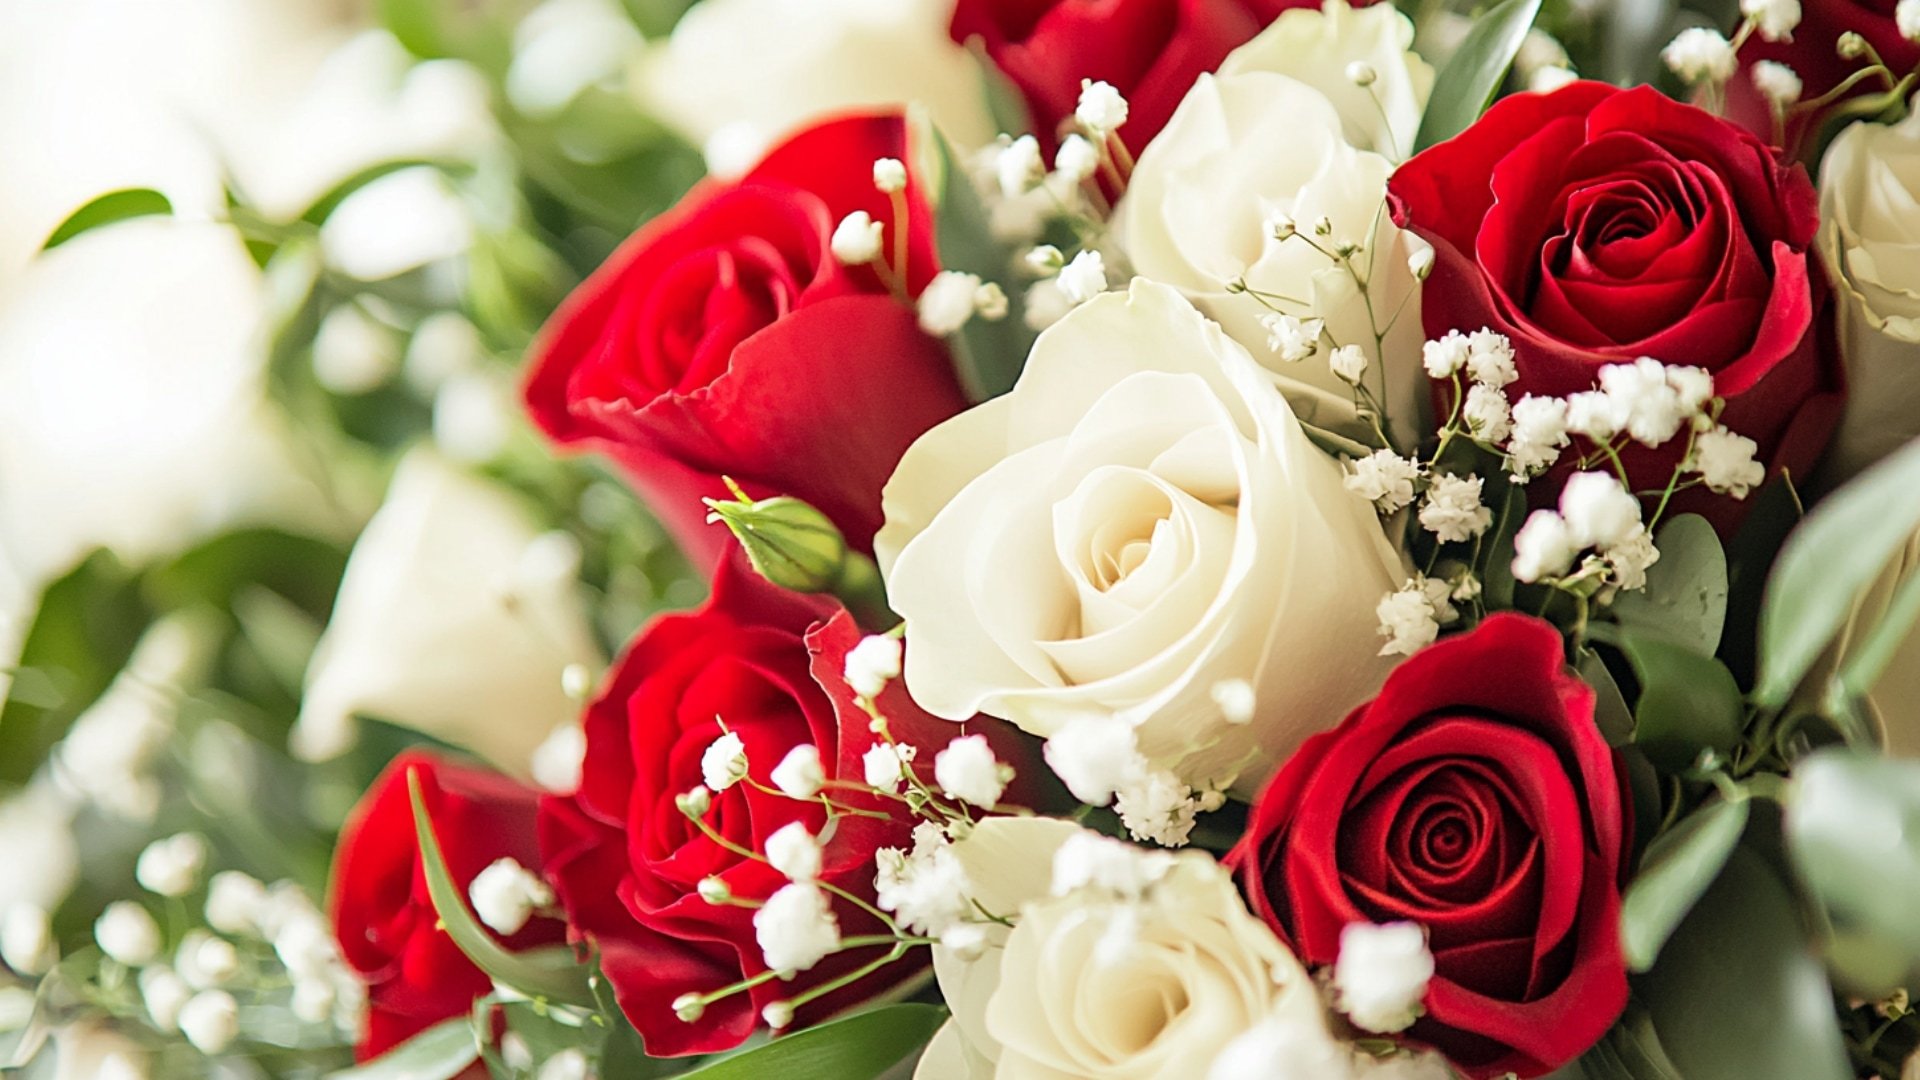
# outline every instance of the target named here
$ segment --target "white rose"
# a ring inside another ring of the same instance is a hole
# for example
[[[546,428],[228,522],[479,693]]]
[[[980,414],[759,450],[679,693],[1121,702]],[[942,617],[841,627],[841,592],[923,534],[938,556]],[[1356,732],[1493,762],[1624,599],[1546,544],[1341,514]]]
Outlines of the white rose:
[[[1305,736],[1328,727],[1376,688],[1391,664],[1376,655],[1374,606],[1407,575],[1368,502],[1345,491],[1341,466],[1313,446],[1266,375],[1241,348],[1168,287],[1136,278],[1129,290],[1095,297],[1040,335],[1016,388],[929,431],[908,450],[882,495],[888,523],[875,541],[893,606],[907,622],[906,679],[918,703],[936,715],[960,720],[985,711],[1047,738],[1076,717],[1122,715],[1135,723],[1141,753],[1198,787],[1230,779],[1247,793]],[[1259,707],[1250,723],[1233,723],[1213,699],[1212,688],[1232,678],[1249,682]]]
[[[308,671],[305,699],[292,737],[296,751],[313,760],[332,756],[354,743],[354,716],[365,715],[413,727],[480,753],[502,767],[523,775],[546,735],[579,711],[563,688],[563,671],[575,663],[597,670],[603,659],[592,636],[574,570],[510,493],[425,451],[416,449],[400,462],[385,501],[352,550],[333,614]]]
[[[934,949],[935,973],[953,1016],[922,1057],[916,1080],[1023,1080],[1067,1076],[1096,1080],[1199,1075],[1228,1044],[1258,1024],[1280,1024],[1336,1054],[1312,979],[1274,934],[1247,911],[1225,870],[1202,852],[1149,856],[1169,860],[1138,899],[1120,899],[1097,888],[1078,888],[1053,896],[1055,852],[1085,831],[1057,819],[994,818],[954,845],[981,909],[1015,920],[1014,929],[988,923],[988,948],[972,962],[941,946]]]
[[[852,108],[915,103],[925,105],[946,135],[966,148],[985,144],[995,135],[982,76],[974,58],[947,34],[954,0],[705,0],[686,13],[667,40],[645,57],[635,76],[642,95],[661,117],[707,151],[711,168],[745,167],[781,138],[819,116]]]
[[[1366,387],[1384,401],[1399,433],[1416,433],[1425,383],[1420,368],[1419,282],[1407,263],[1428,245],[1393,226],[1383,206],[1397,146],[1409,145],[1432,75],[1407,49],[1412,26],[1386,4],[1363,11],[1292,11],[1227,59],[1218,76],[1201,76],[1160,134],[1144,149],[1115,216],[1119,235],[1138,274],[1176,286],[1264,364],[1278,372],[1303,419],[1331,428],[1351,416],[1354,390],[1328,367],[1330,350],[1290,363],[1270,351],[1262,318],[1274,312],[1321,319],[1333,345],[1356,345],[1366,354]],[[1352,271],[1328,256],[1344,241],[1361,245],[1351,262],[1370,287],[1362,294]],[[1370,88],[1359,88],[1344,74],[1347,63],[1362,59],[1377,72]],[[1278,238],[1270,222],[1281,213],[1291,218],[1295,235]],[[1369,90],[1381,92],[1386,116],[1367,98]],[[1240,281],[1262,296],[1228,291]],[[1322,217],[1332,226],[1328,236],[1313,228]]]
[[[1823,468],[1835,484],[1859,472],[1920,432],[1920,111],[1895,126],[1856,122],[1832,142],[1821,167],[1821,251],[1839,295],[1839,341],[1849,380],[1846,411]]]
[[[1796,692],[1796,709],[1819,710],[1829,680],[1846,661],[1858,655],[1876,629],[1889,615],[1897,593],[1920,569],[1920,532],[1895,552],[1881,572],[1853,601],[1852,611],[1824,655]],[[1862,701],[1863,711],[1876,728],[1889,755],[1920,760],[1920,624],[1916,624],[1899,641],[1877,680],[1867,690]]]

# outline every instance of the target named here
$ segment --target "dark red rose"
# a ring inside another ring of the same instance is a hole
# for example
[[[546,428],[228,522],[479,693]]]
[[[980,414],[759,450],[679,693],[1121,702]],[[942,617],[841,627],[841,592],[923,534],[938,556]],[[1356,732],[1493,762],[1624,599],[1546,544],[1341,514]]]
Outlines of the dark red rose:
[[[1768,42],[1755,33],[1740,50],[1741,68],[1727,85],[1727,115],[1763,139],[1773,141],[1775,133],[1771,109],[1751,81],[1752,66],[1765,59],[1788,64],[1803,81],[1802,101],[1811,101],[1823,95],[1866,66],[1865,58],[1843,59],[1837,53],[1838,37],[1849,30],[1860,34],[1889,65],[1896,80],[1920,64],[1920,45],[1901,36],[1894,17],[1897,0],[1809,0],[1801,5],[1802,19],[1789,41]],[[1830,108],[1806,114],[1788,125],[1784,133],[1790,156],[1798,157],[1801,150],[1813,150],[1819,123],[1832,112]],[[1868,93],[1884,93],[1887,84],[1876,78],[1863,81],[1833,104]]]
[[[1036,134],[1049,153],[1076,109],[1083,79],[1109,82],[1129,100],[1129,119],[1119,132],[1130,152],[1137,154],[1162,128],[1199,75],[1215,70],[1228,54],[1267,26],[1285,9],[1317,6],[1316,0],[959,0],[949,31],[960,44],[978,37],[992,61],[1019,88],[1031,112]]]
[[[1610,1027],[1627,1003],[1626,969],[1619,938],[1619,879],[1624,840],[1622,789],[1611,750],[1594,723],[1594,692],[1564,669],[1560,634],[1543,621],[1509,612],[1492,616],[1471,632],[1429,646],[1398,666],[1374,700],[1356,709],[1337,729],[1308,739],[1256,800],[1247,834],[1227,859],[1254,911],[1276,929],[1310,966],[1335,962],[1342,928],[1352,922],[1412,921],[1427,929],[1436,969],[1410,1039],[1441,1051],[1469,1077],[1539,1076],[1579,1056]]]
[[[331,876],[329,908],[342,957],[368,983],[368,1026],[355,1055],[365,1061],[441,1021],[469,1013],[475,1000],[492,991],[492,981],[464,955],[438,923],[419,855],[407,778],[410,772],[419,777],[424,800],[451,876],[465,894],[475,876],[497,859],[509,856],[535,872],[540,864],[536,826],[538,793],[495,772],[422,751],[406,751],[396,757],[350,813],[341,831]],[[501,942],[515,951],[564,943],[566,927],[556,919],[536,916],[520,931]]]
[[[766,971],[748,907],[710,904],[696,893],[703,878],[718,876],[736,897],[763,901],[787,882],[771,866],[736,854],[705,834],[675,806],[675,798],[702,783],[701,755],[727,729],[745,743],[750,779],[715,794],[706,821],[731,844],[760,852],[771,833],[796,820],[819,836],[826,816],[819,802],[799,802],[771,791],[770,773],[796,745],[818,747],[828,779],[861,779],[861,757],[876,741],[842,676],[846,655],[863,636],[848,615],[827,601],[778,589],[741,567],[736,554],[722,560],[710,603],[696,612],[664,616],[642,632],[617,665],[584,719],[587,748],[579,792],[543,803],[541,829],[546,868],[575,929],[595,947],[621,1007],[655,1057],[714,1052],[737,1046],[755,1030],[764,1007],[868,963],[886,951],[872,946],[832,956],[790,981],[773,980],[713,1003],[695,1023],[677,1018],[672,1002],[684,993],[713,991]],[[826,846],[821,880],[872,901],[875,851],[883,846],[911,847],[909,818],[841,816]],[[963,728],[918,711],[897,681],[878,702],[896,738],[919,746],[924,765]],[[872,996],[924,968],[925,958],[916,954],[798,1010],[796,1026],[803,1026]],[[1036,779],[1043,769],[1004,724],[976,719],[963,730],[988,733],[1002,759]],[[834,911],[843,937],[886,932],[878,921],[852,904],[836,900]],[[835,790],[837,803],[899,815],[899,805],[859,791]]]
[[[534,345],[525,397],[535,421],[557,441],[600,449],[616,460],[684,548],[709,567],[723,544],[726,531],[705,525],[702,496],[724,496],[719,476],[728,474],[757,495],[791,494],[820,508],[863,550],[882,521],[879,492],[901,454],[919,434],[967,406],[943,343],[921,331],[910,302],[889,292],[871,267],[844,267],[830,252],[831,233],[847,214],[863,210],[885,225],[889,252],[895,235],[889,198],[873,186],[872,163],[883,156],[911,162],[904,121],[895,113],[825,121],[792,137],[739,181],[704,180],[673,209],[642,228],[559,307]],[[915,295],[936,272],[931,214],[915,183],[909,180],[909,291]]]
[[[1427,336],[1489,327],[1511,338],[1520,375],[1507,394],[1562,396],[1594,387],[1599,367],[1644,357],[1709,369],[1727,406],[1721,421],[1759,444],[1758,459],[1803,475],[1820,453],[1837,418],[1844,383],[1826,312],[1829,293],[1809,250],[1818,226],[1816,193],[1800,167],[1782,165],[1765,145],[1737,126],[1643,86],[1627,91],[1581,81],[1548,94],[1522,93],[1500,101],[1464,133],[1407,161],[1389,181],[1396,219],[1435,245],[1436,262],[1421,298]],[[1657,451],[1634,446],[1625,456],[1636,488],[1662,489],[1685,446],[1684,437]],[[1737,519],[1740,504],[1698,488],[1675,499],[1675,508],[1703,512],[1724,528]],[[1536,498],[1552,498],[1558,484],[1534,484]]]

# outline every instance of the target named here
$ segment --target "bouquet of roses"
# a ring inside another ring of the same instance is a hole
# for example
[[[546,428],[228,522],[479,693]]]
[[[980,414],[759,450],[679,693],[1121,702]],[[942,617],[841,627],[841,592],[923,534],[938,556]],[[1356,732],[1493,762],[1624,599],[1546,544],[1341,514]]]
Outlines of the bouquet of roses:
[[[168,905],[164,930],[138,899],[105,906],[79,954],[31,904],[7,911],[0,952],[47,1016],[143,1008],[158,1032],[183,1031],[203,1067],[254,1041],[290,1051],[353,1042],[357,1077],[1193,1078],[1687,1080],[1920,1076],[1920,914],[1920,590],[1920,37],[1920,0],[1743,0],[1722,24],[1659,22],[1660,85],[1580,79],[1561,43],[1636,25],[1505,0],[1467,17],[1283,0],[783,5],[703,0],[631,75],[680,134],[704,144],[707,175],[625,239],[580,259],[591,271],[511,353],[526,413],[551,444],[588,459],[518,465],[521,487],[603,492],[542,533],[436,453],[410,450],[352,555],[304,678],[291,745],[308,762],[348,753],[371,715],[434,733],[389,744],[332,843],[325,907],[231,869],[202,886],[207,845],[189,830],[144,848],[137,882]],[[621,484],[637,495],[709,589],[700,606],[627,621],[604,675],[574,587],[654,558],[622,547]],[[488,518],[516,539],[462,567],[414,557],[449,599],[403,612],[382,555]],[[89,712],[21,677],[4,722],[72,723],[50,760],[74,774]],[[99,700],[178,680],[193,650],[151,631]],[[542,273],[499,256],[465,288],[536,292]],[[306,1034],[263,1035],[247,1012],[286,997]],[[242,634],[275,613],[227,585]],[[182,929],[180,899],[205,892],[208,929]],[[66,631],[36,623],[21,670]],[[270,280],[295,242],[267,228]],[[533,698],[511,676],[530,662],[549,674]]]

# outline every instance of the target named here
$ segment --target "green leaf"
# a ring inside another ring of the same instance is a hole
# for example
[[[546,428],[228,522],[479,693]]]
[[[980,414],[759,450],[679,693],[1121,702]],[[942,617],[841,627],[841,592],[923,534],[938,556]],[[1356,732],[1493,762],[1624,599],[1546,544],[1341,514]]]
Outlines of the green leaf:
[[[673,29],[683,15],[691,6],[692,0],[622,0],[622,5],[630,18],[646,39],[653,40],[664,39]]]
[[[516,953],[504,949],[478,922],[469,909],[462,888],[453,881],[427,811],[417,774],[410,771],[407,777],[422,865],[432,903],[450,938],[486,975],[532,998],[542,998],[587,1009],[597,1007],[583,967],[564,948]]]
[[[479,1050],[473,1028],[467,1017],[461,1016],[437,1024],[371,1061],[327,1074],[326,1080],[451,1080],[479,1058]]]
[[[0,784],[24,784],[76,717],[105,691],[131,655],[152,614],[141,597],[137,578],[109,552],[98,551],[46,588],[20,651],[17,667],[35,670],[0,708]]]
[[[1526,35],[1539,12],[1542,0],[1505,0],[1476,21],[1436,79],[1416,140],[1416,152],[1453,138],[1476,121],[1498,91]]]
[[[1718,879],[1673,935],[1654,968],[1637,985],[1651,1015],[1658,1040],[1679,1075],[1689,1080],[1753,1080],[1758,1077],[1790,1077],[1794,1080],[1850,1080],[1854,1076],[1836,1019],[1831,986],[1809,948],[1791,891],[1765,859],[1746,846],[1737,846]]]
[[[374,16],[410,52],[422,59],[458,59],[468,61],[493,76],[503,75],[511,58],[511,33],[509,23],[495,4],[441,0],[374,0]]]
[[[1622,938],[1629,969],[1641,973],[1651,968],[1668,939],[1721,872],[1745,828],[1751,803],[1743,799],[1731,802],[1718,799],[1688,816],[1651,844],[1622,902]]]
[[[1784,705],[1848,619],[1858,596],[1876,579],[1902,544],[1920,527],[1920,500],[1912,496],[1920,484],[1920,440],[1913,441],[1822,501],[1790,535],[1767,581],[1760,621],[1760,673],[1754,696],[1757,702],[1773,709]]]
[[[1486,564],[1482,569],[1484,600],[1487,611],[1511,609],[1517,584],[1511,569],[1514,552],[1514,540],[1527,515],[1526,488],[1506,479],[1504,473],[1495,473],[1485,481],[1491,485],[1497,482],[1504,491],[1504,497],[1500,499],[1494,530],[1490,537]],[[1488,498],[1489,505],[1497,500]]]
[[[1690,768],[1704,748],[1726,753],[1738,744],[1745,730],[1745,713],[1739,690],[1730,671],[1718,661],[1660,637],[1605,624],[1593,624],[1588,628],[1592,638],[1618,647],[1631,665],[1641,688],[1635,704],[1635,742],[1655,765],[1669,774]]]
[[[149,574],[145,592],[159,607],[172,608],[200,601],[222,609],[232,607],[235,595],[252,585],[264,585],[317,618],[324,619],[329,612],[345,567],[346,551],[328,541],[271,528],[251,528],[225,533],[191,549]]]
[[[1632,743],[1634,734],[1634,722],[1632,713],[1617,682],[1599,654],[1591,649],[1580,648],[1575,666],[1580,678],[1593,688],[1596,694],[1595,711],[1596,724],[1610,746],[1619,747]]]
[[[1620,593],[1611,606],[1615,617],[1623,626],[1670,639],[1704,655],[1714,655],[1719,646],[1725,621],[1729,594],[1727,557],[1712,526],[1699,515],[1687,514],[1677,516],[1660,527],[1655,538],[1660,558],[1648,571],[1645,590]]]
[[[103,194],[86,203],[66,218],[48,237],[42,246],[42,250],[50,250],[92,229],[137,217],[171,215],[173,210],[170,200],[160,192],[145,188],[128,188]]]
[[[1828,916],[1834,935],[1828,946],[1837,973],[1856,991],[1869,995],[1886,992],[1920,974],[1920,921],[1913,916],[1914,898],[1920,895],[1920,763],[1894,760],[1836,747],[1813,753],[1796,763],[1786,802],[1786,847],[1797,871]]]
[[[758,1049],[734,1055],[682,1075],[681,1080],[765,1080],[771,1076],[786,1080],[872,1080],[928,1042],[947,1015],[943,1007],[924,1004],[899,1004],[863,1012],[779,1038]]]

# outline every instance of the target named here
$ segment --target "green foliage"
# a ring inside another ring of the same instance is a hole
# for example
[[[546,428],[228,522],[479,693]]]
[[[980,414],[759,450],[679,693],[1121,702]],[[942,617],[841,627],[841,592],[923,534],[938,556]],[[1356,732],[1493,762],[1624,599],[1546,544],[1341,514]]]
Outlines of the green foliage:
[[[1622,936],[1629,968],[1640,973],[1649,969],[1676,928],[1712,884],[1728,860],[1748,821],[1750,804],[1747,799],[1713,801],[1681,821],[1677,826],[1657,838],[1646,852],[1636,876],[1622,899]]]
[[[1655,538],[1661,558],[1648,570],[1645,590],[1620,593],[1611,606],[1614,617],[1628,629],[1666,638],[1705,656],[1714,655],[1720,645],[1729,600],[1728,559],[1712,526],[1699,515],[1686,514],[1674,517],[1661,526]]]
[[[364,1064],[330,1073],[325,1080],[451,1080],[479,1058],[479,1050],[473,1029],[468,1019],[462,1016],[436,1024],[376,1059]]]
[[[1830,921],[1829,958],[1838,976],[1854,991],[1881,996],[1920,975],[1920,919],[1915,918],[1914,901],[1920,894],[1920,763],[1892,760],[1836,747],[1814,753],[1796,763],[1787,803],[1786,842],[1794,867]]]
[[[42,250],[50,250],[92,229],[137,217],[171,215],[173,209],[169,199],[159,191],[143,188],[130,188],[106,193],[91,200],[69,215],[48,237],[42,246]]]
[[[853,1014],[831,1022],[774,1039],[766,1045],[716,1061],[682,1075],[680,1080],[765,1080],[774,1076],[784,1080],[873,1080],[927,1042],[948,1015],[940,1005],[899,1004]]]
[[[1452,56],[1438,74],[1415,143],[1416,152],[1453,138],[1476,121],[1500,88],[1527,33],[1539,12],[1542,0],[1504,0],[1476,21]]]
[[[1635,743],[1656,766],[1669,773],[1682,771],[1693,765],[1704,749],[1725,755],[1738,745],[1745,728],[1745,713],[1738,687],[1729,671],[1719,661],[1658,636],[1603,624],[1590,626],[1592,639],[1616,646],[1630,663],[1640,688],[1634,705]]]

